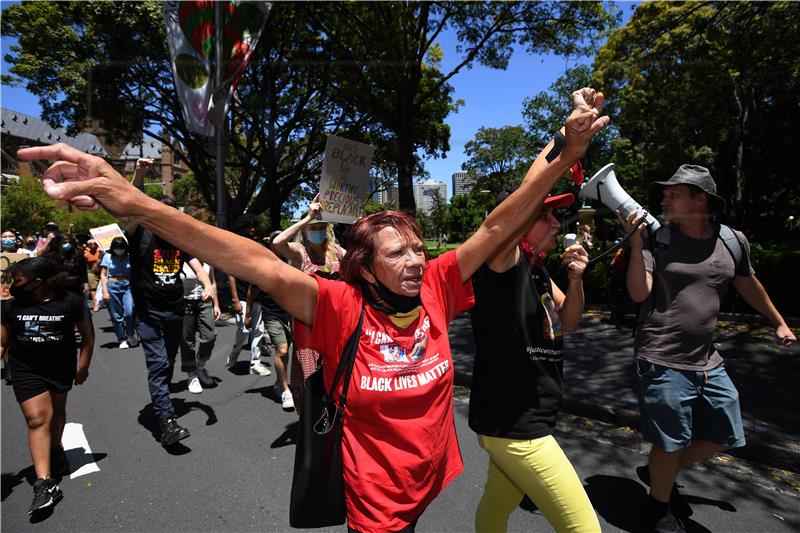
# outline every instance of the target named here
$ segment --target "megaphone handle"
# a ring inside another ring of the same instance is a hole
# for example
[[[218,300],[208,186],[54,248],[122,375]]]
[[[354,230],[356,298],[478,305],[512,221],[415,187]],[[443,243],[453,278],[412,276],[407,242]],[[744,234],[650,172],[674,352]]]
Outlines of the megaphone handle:
[[[587,267],[592,265],[592,264],[605,257],[619,248],[626,242],[639,227],[640,225],[644,223],[648,214],[649,214],[647,210],[643,210],[643,215],[635,225],[619,239],[615,241],[614,245],[596,257],[589,260]]]

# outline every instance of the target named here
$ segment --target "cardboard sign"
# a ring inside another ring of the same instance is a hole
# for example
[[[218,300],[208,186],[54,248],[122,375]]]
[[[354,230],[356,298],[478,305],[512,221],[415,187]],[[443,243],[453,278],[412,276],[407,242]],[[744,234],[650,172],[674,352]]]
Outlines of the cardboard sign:
[[[375,148],[365,144],[334,136],[328,136],[320,181],[319,199],[322,209],[322,219],[329,222],[353,223],[363,215],[363,206],[367,199],[370,178],[369,173]]]
[[[118,224],[115,223],[95,228],[89,230],[92,236],[98,243],[99,248],[105,250],[109,250],[113,239],[117,237],[121,237],[125,238],[124,234]]]
[[[15,263],[23,259],[30,257],[28,254],[20,253],[14,253],[2,252],[0,255],[0,300],[6,300],[11,298],[9,290],[13,280],[7,274],[8,268]]]

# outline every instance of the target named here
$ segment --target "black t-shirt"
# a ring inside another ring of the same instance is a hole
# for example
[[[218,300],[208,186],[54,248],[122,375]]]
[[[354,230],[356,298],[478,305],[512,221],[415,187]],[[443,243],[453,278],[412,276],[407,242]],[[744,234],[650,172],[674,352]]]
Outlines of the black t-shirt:
[[[516,266],[503,273],[495,273],[485,264],[472,276],[476,303],[471,312],[473,333],[477,346],[470,397],[469,424],[474,431],[483,435],[514,439],[530,439],[543,437],[553,433],[563,393],[563,339],[560,319],[554,304],[549,276],[544,268],[530,265],[523,255]]]
[[[182,284],[180,274],[183,264],[191,259],[188,255],[149,230],[139,226],[130,239],[131,273],[131,286],[135,306],[149,307],[164,311],[182,313],[184,308]]]
[[[253,292],[253,301],[258,302],[261,306],[263,318],[273,318],[278,319],[284,322],[288,322],[291,317],[270,295],[262,291],[257,286],[252,285],[251,289]]]
[[[75,324],[86,319],[85,310],[86,306],[82,298],[68,291],[45,302],[39,302],[14,298],[2,302],[2,324],[6,327],[9,338],[9,359],[14,368],[29,370],[44,376],[60,376],[74,374],[77,361],[76,357],[77,347],[74,332]]]

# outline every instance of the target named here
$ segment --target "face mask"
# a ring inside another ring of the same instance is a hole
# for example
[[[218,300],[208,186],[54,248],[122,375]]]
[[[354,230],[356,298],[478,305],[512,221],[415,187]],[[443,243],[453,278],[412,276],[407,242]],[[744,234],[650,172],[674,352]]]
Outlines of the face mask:
[[[327,238],[327,230],[323,229],[319,230],[308,230],[306,233],[306,239],[310,241],[311,243],[319,245],[323,244]]]
[[[36,280],[31,280],[21,285],[12,285],[9,289],[10,294],[14,297],[20,299],[30,298],[37,287],[30,287],[31,283]]]
[[[73,246],[71,243],[64,243],[62,246],[62,247],[64,251],[68,251],[72,250]]]
[[[127,252],[128,251],[124,248],[115,248],[111,251],[118,256],[122,256],[126,254]]]
[[[2,240],[2,244],[3,248],[7,248],[8,249],[13,248],[11,247],[16,248],[16,238],[12,238],[8,237],[10,238],[3,238]]]
[[[36,244],[35,241],[30,241],[26,243],[26,247],[30,249],[34,248]]]

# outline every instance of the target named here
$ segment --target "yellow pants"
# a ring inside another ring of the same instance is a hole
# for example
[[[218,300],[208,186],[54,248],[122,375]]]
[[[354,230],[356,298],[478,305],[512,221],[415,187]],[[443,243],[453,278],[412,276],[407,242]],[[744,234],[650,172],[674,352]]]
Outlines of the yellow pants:
[[[514,440],[478,435],[479,444],[490,456],[487,481],[476,514],[476,532],[506,532],[510,515],[527,494],[557,532],[568,531],[595,532],[601,531],[599,523],[590,501],[576,472],[554,438],[550,436],[532,440]]]

